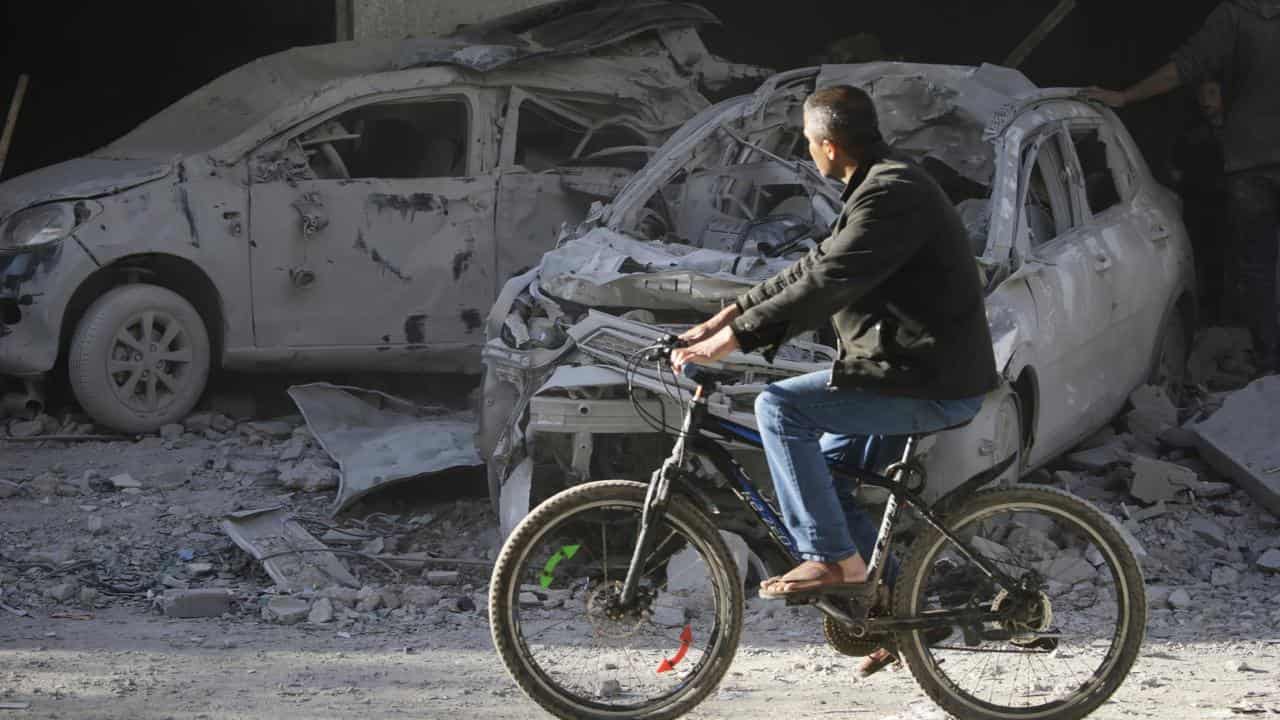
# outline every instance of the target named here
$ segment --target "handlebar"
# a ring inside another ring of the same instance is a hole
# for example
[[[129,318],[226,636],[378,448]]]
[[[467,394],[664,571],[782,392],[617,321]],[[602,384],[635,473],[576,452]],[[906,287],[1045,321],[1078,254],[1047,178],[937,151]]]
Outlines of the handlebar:
[[[643,360],[649,362],[663,362],[670,363],[671,354],[674,349],[685,347],[689,344],[677,336],[668,334],[663,336],[655,345],[645,351],[642,356]],[[713,388],[725,379],[724,375],[692,363],[686,363],[681,373],[684,377],[701,386]]]

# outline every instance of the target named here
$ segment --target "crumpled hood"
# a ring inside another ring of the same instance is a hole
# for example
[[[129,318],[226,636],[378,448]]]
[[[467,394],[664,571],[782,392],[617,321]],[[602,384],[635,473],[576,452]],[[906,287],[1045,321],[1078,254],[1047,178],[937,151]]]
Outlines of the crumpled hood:
[[[0,183],[0,221],[21,210],[51,201],[91,198],[121,191],[165,176],[173,169],[173,161],[114,159],[86,156],[43,168]]]
[[[1236,4],[1243,8],[1254,12],[1267,19],[1272,19],[1280,16],[1280,0],[1235,0]]]
[[[544,256],[538,272],[538,283],[543,291],[555,297],[589,307],[627,307],[635,309],[667,309],[688,308],[714,311],[725,300],[731,300],[745,289],[785,269],[794,260],[756,257],[683,245],[638,240],[608,228],[596,228],[582,236],[566,242]]]

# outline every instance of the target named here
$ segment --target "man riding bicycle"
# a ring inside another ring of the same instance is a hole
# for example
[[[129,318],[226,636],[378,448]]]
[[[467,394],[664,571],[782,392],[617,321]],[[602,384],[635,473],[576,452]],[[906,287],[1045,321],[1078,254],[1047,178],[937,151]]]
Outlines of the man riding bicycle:
[[[673,366],[712,362],[735,350],[760,351],[769,359],[790,338],[830,321],[838,338],[839,354],[831,369],[772,383],[756,400],[755,413],[782,515],[804,562],[783,575],[761,582],[760,597],[796,599],[857,588],[867,580],[867,564],[877,536],[877,526],[848,500],[852,489],[836,483],[825,459],[853,441],[851,436],[923,434],[967,422],[978,413],[985,395],[999,383],[985,312],[982,285],[962,221],[944,191],[925,171],[883,143],[872,98],[853,86],[833,86],[813,92],[804,105],[804,130],[814,162],[824,175],[845,182],[843,209],[828,238],[786,270],[750,289],[717,315],[681,336],[689,345],[672,353]],[[864,672],[874,672],[893,658],[883,651],[864,664]]]

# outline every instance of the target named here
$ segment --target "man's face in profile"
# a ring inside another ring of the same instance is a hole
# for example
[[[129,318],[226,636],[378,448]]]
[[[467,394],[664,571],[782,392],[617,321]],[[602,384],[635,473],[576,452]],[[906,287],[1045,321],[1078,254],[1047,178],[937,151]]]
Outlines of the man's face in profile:
[[[836,177],[834,170],[835,150],[834,145],[817,131],[810,112],[806,111],[804,115],[804,135],[808,141],[809,152],[819,171],[826,177]]]

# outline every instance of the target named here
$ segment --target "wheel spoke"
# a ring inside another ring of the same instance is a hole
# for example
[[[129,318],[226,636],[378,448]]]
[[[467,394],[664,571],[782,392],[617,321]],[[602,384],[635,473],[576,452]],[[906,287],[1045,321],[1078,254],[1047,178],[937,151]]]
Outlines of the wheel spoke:
[[[166,318],[166,329],[164,334],[157,344],[161,351],[166,351],[177,337],[182,334],[182,328],[181,324],[171,318]]]
[[[146,396],[145,405],[148,410],[153,410],[157,409],[159,404],[157,391],[158,379],[157,375],[153,373],[146,379]]]
[[[142,374],[141,370],[134,370],[127,379],[124,384],[119,387],[126,400],[131,400],[135,394],[139,383],[142,378]]]
[[[179,383],[173,376],[168,373],[160,371],[155,371],[155,377],[159,384],[161,384],[172,393],[176,394],[179,389]]]
[[[108,373],[112,375],[118,374],[124,372],[131,372],[141,370],[141,363],[130,360],[110,360],[108,363]]]
[[[154,325],[155,321],[155,315],[154,311],[145,311],[142,317],[142,343],[147,344],[153,342]]]
[[[168,362],[189,363],[193,361],[194,355],[190,347],[185,347],[172,351],[164,351],[154,354],[155,359]]]
[[[142,353],[145,349],[141,342],[134,338],[127,328],[122,328],[115,336],[116,341],[127,346],[131,349]]]

